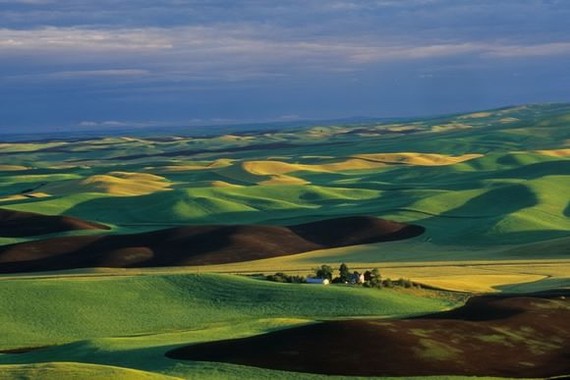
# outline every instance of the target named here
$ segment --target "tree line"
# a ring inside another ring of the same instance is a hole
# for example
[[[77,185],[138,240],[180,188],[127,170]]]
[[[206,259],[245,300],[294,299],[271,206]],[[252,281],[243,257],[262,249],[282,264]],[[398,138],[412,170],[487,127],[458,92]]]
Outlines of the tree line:
[[[398,286],[406,288],[417,287],[421,286],[408,279],[401,278],[397,280],[392,280],[389,278],[382,278],[379,268],[373,268],[362,273],[355,271],[351,271],[344,262],[338,267],[338,275],[335,276],[335,270],[329,265],[322,265],[313,269],[313,273],[309,277],[325,279],[334,284],[344,284],[359,285],[371,288],[390,288]],[[302,283],[306,282],[306,277],[298,275],[289,275],[282,272],[279,272],[272,275],[264,276],[267,280],[284,283]]]

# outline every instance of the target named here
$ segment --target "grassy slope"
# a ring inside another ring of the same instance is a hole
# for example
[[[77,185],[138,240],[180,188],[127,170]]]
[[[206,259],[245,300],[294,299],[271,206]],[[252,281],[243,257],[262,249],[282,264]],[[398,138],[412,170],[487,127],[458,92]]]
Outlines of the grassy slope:
[[[547,162],[559,171],[553,171],[543,165],[533,164],[520,168],[515,173],[512,169],[489,171],[469,171],[453,167],[441,169],[418,167],[385,170],[372,173],[328,174],[328,180],[313,180],[320,175],[306,174],[306,178],[322,185],[307,185],[185,188],[135,197],[113,197],[100,194],[86,194],[32,201],[10,207],[17,210],[62,213],[112,224],[132,225],[149,223],[158,225],[216,223],[273,223],[284,224],[297,223],[327,217],[363,213],[423,224],[427,227],[434,242],[445,244],[458,243],[476,245],[523,243],[569,236],[570,222],[566,215],[567,199],[559,189],[570,187],[570,178],[563,170],[570,167],[570,159]],[[356,184],[346,183],[347,177],[359,180]],[[396,183],[402,187],[396,188],[386,183]]]
[[[105,336],[117,336],[194,329],[221,322],[238,322],[251,319],[266,318],[328,318],[356,315],[400,315],[426,312],[447,307],[446,302],[435,299],[427,299],[386,291],[305,285],[280,284],[240,277],[208,274],[181,275],[117,276],[86,278],[20,279],[0,281],[1,323],[3,348],[37,346]]]
[[[175,377],[129,369],[109,366],[79,363],[72,363],[59,362],[55,363],[30,364],[20,365],[8,365],[0,367],[0,379],[10,379],[14,380],[35,379],[51,380],[70,379],[87,379],[101,380],[112,379],[135,380],[172,380],[176,379]]]
[[[178,344],[248,336],[324,319],[358,315],[395,316],[442,310],[452,306],[453,301],[416,296],[391,290],[356,289],[336,286],[325,287],[310,285],[280,284],[240,277],[223,275],[202,274],[198,275],[162,275],[118,276],[87,278],[6,279],[0,282],[0,299],[2,312],[1,321],[2,349],[36,346],[78,341],[24,354],[0,354],[0,363],[8,364],[71,361],[111,365],[181,376],[193,376],[210,378],[242,376],[256,378],[270,375],[287,379],[291,374],[210,363],[189,363],[183,364],[164,358],[163,353]]]
[[[456,165],[432,167],[418,166],[391,166],[369,170],[354,170],[335,172],[293,172],[295,176],[313,185],[262,186],[251,184],[241,187],[211,187],[208,183],[226,179],[218,174],[216,169],[175,173],[170,177],[174,190],[145,195],[120,197],[102,193],[80,193],[49,198],[12,201],[4,204],[9,208],[54,214],[65,213],[87,219],[92,219],[133,228],[137,224],[263,223],[291,224],[325,217],[361,213],[426,224],[434,242],[447,245],[456,243],[478,245],[532,242],[568,236],[570,229],[567,200],[559,189],[569,187],[570,158],[549,156],[532,153],[509,153],[509,149],[520,149],[522,144],[512,147],[506,143],[501,146],[498,141],[494,153]],[[426,138],[413,135],[397,139],[401,151],[415,146]],[[365,140],[358,144],[351,144],[347,155],[368,151],[370,143]],[[391,139],[373,139],[375,151],[390,150]],[[22,176],[11,175],[3,176],[2,182],[13,188]],[[82,179],[94,174],[95,169],[69,169]],[[142,170],[142,166],[125,165],[121,170],[130,171]],[[433,139],[442,142],[442,150],[452,135]],[[296,161],[304,155],[296,156],[289,151],[289,160]],[[548,147],[550,139],[543,138],[542,147]],[[467,134],[479,136],[472,131],[453,132]],[[270,152],[258,151],[256,155],[261,156]],[[475,145],[467,151],[477,150]],[[331,159],[318,159],[324,163]],[[25,186],[38,185],[38,181]]]

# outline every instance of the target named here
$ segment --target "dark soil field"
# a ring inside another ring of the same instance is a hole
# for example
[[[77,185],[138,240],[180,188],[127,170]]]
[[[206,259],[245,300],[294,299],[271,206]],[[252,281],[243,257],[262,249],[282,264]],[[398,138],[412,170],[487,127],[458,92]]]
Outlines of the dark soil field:
[[[372,376],[409,376],[454,375],[516,377],[546,377],[570,374],[570,301],[565,294],[542,296],[481,296],[470,299],[466,305],[456,310],[413,319],[387,321],[374,319],[333,321],[265,334],[249,338],[192,345],[169,351],[166,356],[174,359],[224,362],[282,370],[337,375]]]
[[[340,218],[286,227],[255,225],[190,226],[129,235],[80,236],[53,238],[4,246],[0,248],[0,273],[59,270],[90,267],[150,267],[219,264],[268,258],[294,254],[319,249],[404,239],[418,236],[424,232],[424,228],[416,225],[410,225],[369,217],[360,216]]]
[[[29,212],[23,212],[5,209],[0,209],[0,237],[24,237],[78,230],[107,230],[110,228],[105,225],[76,218],[67,216],[52,216]]]

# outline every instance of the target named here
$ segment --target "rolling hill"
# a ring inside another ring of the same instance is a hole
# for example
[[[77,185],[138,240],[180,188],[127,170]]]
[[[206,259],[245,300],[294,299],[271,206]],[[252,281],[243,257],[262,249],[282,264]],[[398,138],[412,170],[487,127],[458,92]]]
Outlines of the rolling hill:
[[[47,140],[0,142],[0,378],[45,376],[53,379],[73,376],[226,379],[319,379],[332,373],[346,379],[356,376],[429,376],[455,379],[476,376],[568,376],[567,292],[570,281],[570,103],[520,106],[433,117],[315,124],[287,128],[266,125],[260,130],[246,126],[221,133],[179,129],[166,136],[137,131],[120,136],[52,136]],[[358,272],[378,267],[384,279],[408,278],[427,287],[468,293],[420,289],[367,289],[345,285],[278,284],[257,279],[276,272],[305,276],[324,263],[336,269],[342,262]],[[255,279],[234,274],[259,274]],[[472,296],[492,292],[500,296]]]
[[[0,209],[0,236],[5,237],[24,237],[49,234],[61,232],[80,230],[108,230],[109,227],[98,223],[86,221],[76,218],[56,215],[52,216],[35,213],[14,211],[4,209]]]
[[[182,227],[130,235],[84,236],[73,236],[39,240],[0,247],[0,273],[49,271],[93,267],[151,267],[217,264],[256,260],[294,254],[313,250],[404,239],[417,236],[424,232],[424,227],[387,221],[371,217],[346,217],[286,227],[255,225],[198,226]]]
[[[481,297],[471,299],[463,308],[435,315],[396,321],[361,320],[334,321],[294,328],[254,337],[193,345],[169,351],[166,356],[174,359],[215,361],[292,371],[317,373],[329,375],[374,376],[430,376],[453,375],[518,377],[547,377],[570,372],[570,365],[567,359],[570,334],[565,324],[570,314],[570,302],[559,295],[544,298],[530,297]]]

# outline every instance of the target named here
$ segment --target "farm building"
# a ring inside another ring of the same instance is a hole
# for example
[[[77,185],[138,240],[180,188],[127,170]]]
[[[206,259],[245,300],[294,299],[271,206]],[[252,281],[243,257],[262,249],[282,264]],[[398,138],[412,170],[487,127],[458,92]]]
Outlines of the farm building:
[[[327,279],[317,278],[312,277],[308,277],[306,280],[307,283],[312,284],[318,284],[327,285],[331,282]]]
[[[365,281],[364,274],[358,273],[359,272],[355,272],[349,276],[349,281],[352,284],[363,284]]]

